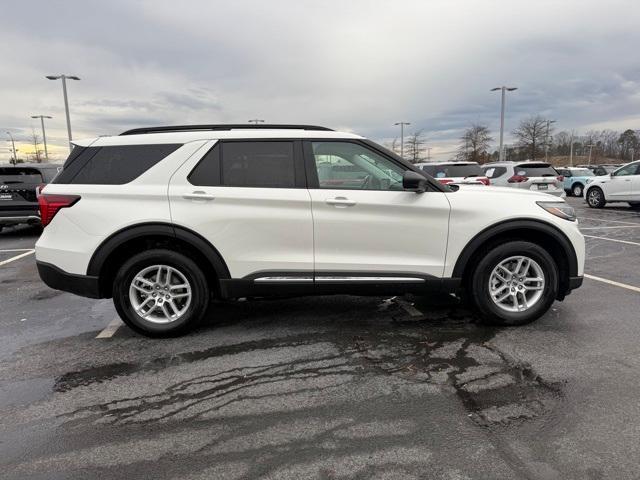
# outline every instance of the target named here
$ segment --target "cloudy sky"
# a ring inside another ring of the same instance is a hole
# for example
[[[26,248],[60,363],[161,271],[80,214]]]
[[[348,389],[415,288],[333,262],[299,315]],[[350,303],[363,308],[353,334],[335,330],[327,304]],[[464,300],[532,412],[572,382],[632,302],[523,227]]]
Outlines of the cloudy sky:
[[[24,153],[34,150],[26,142],[39,123],[29,116],[42,113],[55,117],[47,122],[47,135],[54,158],[63,158],[67,155],[65,122],[60,82],[47,81],[43,76],[62,73],[78,75],[82,80],[68,84],[74,138],[113,134],[132,127],[166,124],[245,122],[253,117],[276,123],[308,123],[349,130],[383,142],[399,134],[393,123],[401,120],[413,123],[409,130],[423,129],[435,158],[448,159],[463,129],[473,122],[486,123],[498,138],[499,118],[499,95],[488,90],[503,84],[520,88],[507,97],[507,129],[511,129],[524,117],[537,113],[557,120],[558,129],[584,131],[594,128],[640,128],[640,2],[636,0],[380,0],[160,1],[38,1],[22,0],[3,3],[0,36],[0,127],[2,131],[0,162],[9,158],[6,130],[10,130]]]

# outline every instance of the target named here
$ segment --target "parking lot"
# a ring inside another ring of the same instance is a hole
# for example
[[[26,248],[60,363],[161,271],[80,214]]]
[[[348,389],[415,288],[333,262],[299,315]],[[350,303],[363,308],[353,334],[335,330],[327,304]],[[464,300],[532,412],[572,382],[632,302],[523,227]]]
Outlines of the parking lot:
[[[325,478],[560,479],[637,478],[640,453],[640,255],[640,213],[614,203],[601,210],[588,209],[581,199],[572,198],[588,246],[585,284],[538,321],[521,328],[494,328],[477,325],[472,314],[452,297],[414,298],[353,297],[345,296],[243,301],[218,305],[208,324],[182,338],[155,340],[136,335],[118,321],[111,301],[84,299],[47,288],[38,278],[32,251],[38,232],[25,226],[0,232],[0,411],[0,468],[6,478],[147,478],[150,471],[155,478]]]

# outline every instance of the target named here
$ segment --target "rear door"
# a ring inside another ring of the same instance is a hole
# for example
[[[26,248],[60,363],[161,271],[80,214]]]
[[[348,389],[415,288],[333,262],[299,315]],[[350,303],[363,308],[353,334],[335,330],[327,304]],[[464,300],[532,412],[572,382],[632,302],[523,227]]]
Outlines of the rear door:
[[[36,193],[36,189],[38,185],[45,183],[45,179],[40,171],[36,168],[28,167],[12,166],[14,167],[0,167],[0,211],[2,216],[32,216],[37,214],[38,208]]]
[[[359,142],[333,140],[329,141],[305,141],[305,149],[314,223],[316,285],[328,282],[363,282],[363,276],[375,281],[382,276],[396,278],[382,281],[404,283],[413,276],[413,281],[422,281],[421,277],[442,277],[446,251],[450,205],[444,193],[440,191],[429,191],[419,194],[402,189],[402,176],[407,167]]]
[[[525,183],[530,190],[540,191],[546,193],[555,193],[564,190],[564,184],[558,180],[558,174],[554,168],[549,164],[545,163],[540,163],[528,162],[528,163],[517,165],[514,169],[514,175],[516,175],[529,178]]]
[[[254,274],[268,277],[277,272],[308,272],[308,281],[312,283],[313,269],[313,230],[310,196],[306,186],[300,140],[267,140],[230,140],[208,142],[203,148],[204,155],[195,155],[174,174],[170,182],[169,193],[172,220],[174,224],[183,226],[206,238],[220,253],[229,268],[232,278],[241,278]]]

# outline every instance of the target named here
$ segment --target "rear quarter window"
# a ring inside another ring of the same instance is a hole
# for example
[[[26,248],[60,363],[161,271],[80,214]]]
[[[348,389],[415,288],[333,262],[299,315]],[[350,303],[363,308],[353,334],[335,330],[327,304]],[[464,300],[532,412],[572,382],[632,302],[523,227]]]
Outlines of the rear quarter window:
[[[531,177],[557,176],[558,174],[552,166],[545,164],[540,164],[538,165],[519,165],[514,168],[516,175]]]
[[[64,170],[56,177],[52,183],[90,184],[116,185],[129,183],[134,180],[156,164],[179,148],[183,144],[150,144],[148,145],[132,145],[97,147],[88,147],[76,152],[76,147],[65,164]]]
[[[483,169],[486,176],[490,179],[497,178],[505,174],[506,172],[506,167],[488,167]]]

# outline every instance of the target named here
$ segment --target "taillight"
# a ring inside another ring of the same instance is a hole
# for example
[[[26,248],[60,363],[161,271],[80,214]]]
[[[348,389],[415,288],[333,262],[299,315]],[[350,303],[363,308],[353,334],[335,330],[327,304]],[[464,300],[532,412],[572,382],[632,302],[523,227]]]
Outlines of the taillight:
[[[445,185],[453,182],[453,180],[449,179],[438,179],[438,180],[440,183]]]
[[[37,185],[35,192],[36,190],[36,197],[39,198],[42,192],[42,190],[46,185],[47,184],[43,184],[45,183]]]
[[[557,179],[559,182],[563,182],[564,181],[564,177],[563,175],[559,175],[558,174]]]
[[[70,207],[79,201],[81,197],[77,195],[47,194],[40,193],[38,199],[41,221],[43,227],[48,225],[60,209]]]
[[[520,175],[514,175],[507,180],[509,184],[510,183],[520,183],[528,181],[528,177]]]
[[[479,177],[478,180],[485,185],[489,186],[490,184],[490,180],[488,178],[484,177]]]

